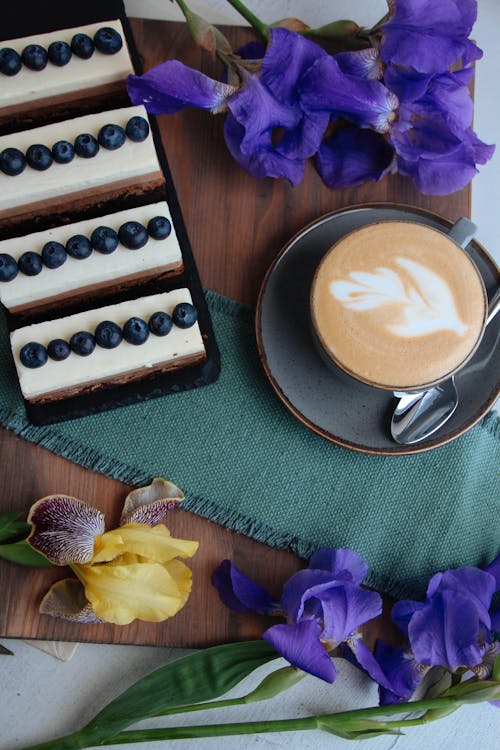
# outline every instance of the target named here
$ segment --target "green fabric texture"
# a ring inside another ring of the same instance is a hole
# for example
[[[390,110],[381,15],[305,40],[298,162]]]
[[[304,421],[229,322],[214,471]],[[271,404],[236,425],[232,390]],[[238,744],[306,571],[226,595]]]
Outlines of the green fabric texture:
[[[185,509],[278,548],[288,548],[306,558],[321,546],[352,547],[364,556],[370,565],[369,585],[397,597],[423,595],[428,578],[436,571],[461,565],[485,565],[499,553],[498,516],[498,451],[499,419],[492,415],[453,443],[426,453],[400,457],[364,455],[333,445],[305,428],[287,412],[268,384],[258,359],[253,332],[253,310],[208,291],[207,297],[221,353],[222,371],[218,381],[206,387],[48,427],[35,427],[27,422],[9,350],[5,321],[0,323],[0,355],[4,364],[0,378],[0,420],[6,428],[83,466],[132,484],[143,484],[160,475],[178,484],[186,493]]]

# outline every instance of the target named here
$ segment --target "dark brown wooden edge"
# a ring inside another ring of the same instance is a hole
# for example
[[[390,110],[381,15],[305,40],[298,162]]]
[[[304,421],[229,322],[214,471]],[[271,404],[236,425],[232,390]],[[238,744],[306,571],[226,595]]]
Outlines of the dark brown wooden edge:
[[[453,222],[432,211],[406,204],[376,202],[374,203],[353,204],[324,214],[308,224],[293,235],[281,249],[268,269],[265,275],[259,291],[256,307],[255,324],[255,333],[259,358],[267,378],[279,398],[292,415],[307,428],[328,441],[357,452],[374,455],[387,455],[394,456],[415,454],[428,451],[446,444],[461,436],[475,425],[492,407],[498,397],[499,393],[494,393],[470,421],[445,438],[435,438],[422,445],[411,445],[405,446],[395,444],[393,449],[374,449],[370,447],[348,441],[339,436],[334,435],[319,427],[302,415],[287,398],[274,378],[268,365],[262,338],[261,316],[262,302],[268,281],[275,267],[283,255],[299,236],[320,222],[330,217],[355,210],[381,208],[406,211],[436,220],[446,227],[451,228]],[[495,262],[486,250],[478,241],[474,239],[474,244],[482,256],[484,261],[491,267],[492,273],[500,282],[500,272]]]

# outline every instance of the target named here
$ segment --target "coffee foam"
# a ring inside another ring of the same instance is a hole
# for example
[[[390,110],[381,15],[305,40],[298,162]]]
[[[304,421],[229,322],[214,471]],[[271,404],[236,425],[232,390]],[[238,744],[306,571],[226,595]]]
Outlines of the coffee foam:
[[[391,221],[365,226],[344,237],[327,252],[316,273],[311,294],[311,314],[315,332],[326,353],[341,367],[359,379],[381,387],[402,390],[428,385],[442,379],[460,367],[473,352],[481,337],[486,313],[486,298],[483,283],[474,265],[465,252],[443,233],[426,226],[407,222]]]

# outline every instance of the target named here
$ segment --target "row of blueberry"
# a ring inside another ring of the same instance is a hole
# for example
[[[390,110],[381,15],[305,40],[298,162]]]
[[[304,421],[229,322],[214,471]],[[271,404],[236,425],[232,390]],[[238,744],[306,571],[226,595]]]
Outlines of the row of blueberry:
[[[197,320],[197,309],[188,302],[176,304],[171,315],[163,311],[158,311],[152,314],[147,323],[142,319],[137,317],[129,318],[121,329],[116,323],[107,320],[98,324],[93,334],[87,331],[81,331],[74,334],[67,343],[64,339],[53,339],[46,347],[38,342],[30,342],[23,346],[20,352],[21,363],[28,368],[33,369],[43,366],[47,361],[49,357],[56,361],[65,360],[71,352],[81,356],[87,356],[91,354],[97,345],[106,349],[114,349],[124,340],[133,345],[143,344],[149,337],[150,333],[157,336],[166,336],[171,330],[174,324],[179,328],[186,329],[194,325]]]
[[[73,36],[70,44],[63,41],[53,41],[47,49],[38,44],[30,44],[25,47],[20,55],[13,48],[7,47],[0,48],[0,73],[9,76],[17,75],[23,65],[32,71],[40,71],[46,68],[49,61],[57,67],[62,67],[68,64],[73,54],[82,59],[89,59],[93,54],[95,49],[104,54],[111,55],[116,54],[123,46],[121,35],[114,29],[110,27],[103,27],[96,32],[93,39],[84,33],[78,33]]]
[[[137,250],[145,246],[149,237],[156,240],[166,239],[170,235],[172,227],[168,217],[156,216],[148,222],[147,227],[136,221],[129,221],[122,224],[117,232],[109,226],[99,226],[93,231],[89,239],[83,235],[74,235],[67,241],[66,246],[59,242],[53,240],[48,242],[44,245],[40,254],[33,251],[27,251],[20,256],[17,262],[10,254],[0,253],[0,282],[9,282],[16,278],[19,271],[26,276],[36,276],[41,272],[44,265],[49,269],[56,269],[65,263],[68,255],[78,260],[87,259],[94,249],[103,254],[110,254],[115,251],[119,242],[128,249]]]
[[[149,123],[144,117],[134,116],[127,123],[125,129],[116,124],[107,124],[100,129],[96,140],[92,134],[84,133],[77,136],[73,144],[65,140],[60,140],[50,149],[42,144],[34,144],[30,146],[24,155],[19,149],[12,147],[7,148],[0,152],[0,171],[9,176],[17,176],[23,172],[27,164],[32,168],[42,172],[50,167],[54,161],[60,164],[66,164],[72,161],[75,155],[84,158],[92,158],[98,153],[100,146],[108,150],[116,150],[124,144],[126,137],[135,142],[142,142],[149,136]]]

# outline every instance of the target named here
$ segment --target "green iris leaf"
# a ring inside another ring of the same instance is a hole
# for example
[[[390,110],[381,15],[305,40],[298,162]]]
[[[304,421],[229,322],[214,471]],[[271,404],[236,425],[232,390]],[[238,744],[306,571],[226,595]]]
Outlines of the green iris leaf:
[[[137,721],[171,712],[172,708],[209,700],[223,695],[258,667],[273,659],[279,658],[276,652],[266,641],[258,640],[213,647],[187,656],[158,669],[141,679],[108,705],[84,728],[76,734],[90,747],[96,740],[111,737],[121,730]]]
[[[31,530],[31,526],[27,523],[25,521],[19,520],[19,512],[5,512],[0,514],[0,543],[17,540],[18,538],[27,536]]]
[[[45,567],[53,565],[46,558],[35,550],[27,543],[25,539],[12,543],[0,544],[0,557],[13,563],[30,567]]]

